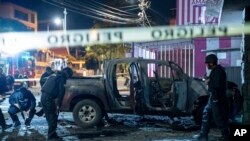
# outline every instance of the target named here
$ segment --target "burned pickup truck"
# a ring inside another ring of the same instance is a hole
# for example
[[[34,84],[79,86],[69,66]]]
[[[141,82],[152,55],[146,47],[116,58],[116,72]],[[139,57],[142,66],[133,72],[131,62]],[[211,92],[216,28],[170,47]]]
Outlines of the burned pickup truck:
[[[208,93],[203,81],[190,77],[184,73],[182,69],[174,62],[168,61],[153,60],[133,58],[128,58],[124,59],[118,59],[107,61],[105,65],[104,75],[99,77],[89,77],[73,78],[68,80],[66,86],[66,91],[61,109],[61,111],[69,112],[73,112],[74,121],[81,127],[88,127],[97,125],[106,113],[126,113],[144,115],[154,114],[155,115],[171,115],[173,116],[191,114],[194,112],[194,103],[202,97],[207,97]],[[197,112],[201,112],[201,110],[197,110]]]

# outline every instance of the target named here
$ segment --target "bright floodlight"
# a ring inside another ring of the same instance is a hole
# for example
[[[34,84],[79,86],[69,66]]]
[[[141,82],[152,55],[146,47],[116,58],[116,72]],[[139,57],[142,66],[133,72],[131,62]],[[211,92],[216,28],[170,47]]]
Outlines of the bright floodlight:
[[[54,22],[56,25],[61,25],[62,24],[62,20],[60,18],[56,18],[55,17]]]

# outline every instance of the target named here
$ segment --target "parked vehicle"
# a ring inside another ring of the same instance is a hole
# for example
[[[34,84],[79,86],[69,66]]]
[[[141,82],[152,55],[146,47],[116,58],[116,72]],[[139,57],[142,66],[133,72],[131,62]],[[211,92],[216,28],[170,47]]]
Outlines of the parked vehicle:
[[[80,127],[88,127],[97,125],[101,120],[105,113],[126,113],[144,115],[150,115],[148,114],[173,116],[184,115],[190,115],[195,112],[194,109],[194,104],[199,98],[207,96],[208,94],[205,84],[202,80],[193,78],[186,75],[180,67],[176,63],[169,61],[152,60],[148,59],[132,58],[128,58],[124,59],[115,59],[106,62],[103,76],[95,77],[89,77],[73,78],[68,80],[66,86],[66,91],[61,109],[61,111],[72,112],[74,120]]]

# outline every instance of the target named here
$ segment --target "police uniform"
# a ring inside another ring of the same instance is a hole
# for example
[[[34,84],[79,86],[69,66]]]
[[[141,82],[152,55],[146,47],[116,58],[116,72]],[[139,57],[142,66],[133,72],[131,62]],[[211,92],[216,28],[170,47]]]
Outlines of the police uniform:
[[[4,94],[8,89],[7,88],[7,82],[5,74],[4,75],[3,70],[4,69],[0,68],[0,95]],[[3,114],[1,108],[0,109],[0,126],[2,127],[2,131],[3,130],[11,126],[12,125],[7,125],[5,121],[4,115]]]
[[[228,117],[228,104],[226,92],[226,84],[227,84],[225,71],[223,67],[219,65],[217,65],[211,72],[209,77],[208,88],[210,95],[208,102],[203,112],[202,125],[201,130],[201,134],[207,135],[209,131],[209,126],[211,122],[212,118],[213,118],[215,123],[219,128],[221,130],[222,136],[229,136]]]
[[[15,91],[9,98],[10,108],[9,106],[8,112],[14,124],[14,127],[19,127],[17,126],[21,125],[21,124],[18,118],[17,114],[18,112],[29,111],[28,118],[25,119],[25,124],[26,126],[30,126],[30,123],[33,118],[36,111],[35,109],[36,105],[36,100],[34,96],[31,92],[32,91],[27,90],[25,87],[21,87],[21,88]],[[16,105],[17,103],[18,107]],[[23,118],[25,118],[24,116]]]
[[[221,130],[221,136],[220,140],[224,140],[225,141],[229,139],[229,133],[228,116],[229,110],[226,92],[227,86],[226,74],[225,70],[221,65],[217,65],[218,59],[214,54],[211,54],[206,57],[206,61],[205,61],[208,67],[208,69],[212,69],[207,81],[208,89],[208,90],[210,94],[208,102],[203,111],[201,130],[200,134],[195,136],[198,140],[200,140],[204,141],[208,140],[208,135],[212,119],[213,119],[218,128]]]
[[[51,67],[46,67],[46,72],[42,74],[42,75],[39,82],[40,82],[40,86],[42,87],[50,75],[54,74],[54,71],[52,71]],[[43,109],[39,109],[41,110],[36,113],[37,116],[41,117],[44,113]]]
[[[45,111],[45,116],[49,127],[48,132],[48,139],[58,138],[56,137],[58,137],[56,132],[58,116],[58,110],[55,101],[55,99],[58,99],[58,106],[60,107],[64,94],[65,90],[64,85],[66,82],[67,77],[66,77],[64,73],[60,72],[56,74],[53,74],[50,76],[49,77],[43,86],[41,90],[42,91],[41,102],[44,113]]]
[[[46,81],[49,76],[55,72],[53,71],[52,70],[50,67],[46,67],[46,72],[42,74],[42,75],[39,82],[40,82],[40,86],[42,87]]]

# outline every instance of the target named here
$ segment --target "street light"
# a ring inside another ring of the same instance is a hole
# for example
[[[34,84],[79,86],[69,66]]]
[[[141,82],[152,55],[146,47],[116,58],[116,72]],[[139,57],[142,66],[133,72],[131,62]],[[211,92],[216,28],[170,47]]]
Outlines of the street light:
[[[51,31],[50,30],[50,24],[52,23],[58,26],[63,25],[63,23],[62,19],[59,18],[59,17],[55,17],[57,18],[54,18],[53,22],[49,21],[47,23],[47,32]]]
[[[54,23],[59,26],[60,25],[62,25],[62,20],[59,18],[57,16],[54,20]]]
[[[53,20],[46,20],[38,21],[38,24],[46,24],[47,26],[47,30],[49,33],[50,29],[50,24],[52,24],[52,23],[56,25],[57,26],[63,25],[62,26],[62,28],[65,34],[67,29],[66,26],[67,28],[67,18],[66,20],[67,16],[67,12],[66,7],[63,12],[64,16],[64,18],[55,17]]]
[[[52,24],[58,26],[62,26],[64,29],[64,19],[58,18],[60,17],[55,17],[54,19],[50,20],[46,20],[38,21],[38,24],[44,24],[45,25],[46,23],[46,29],[49,34],[50,29],[50,25]]]

